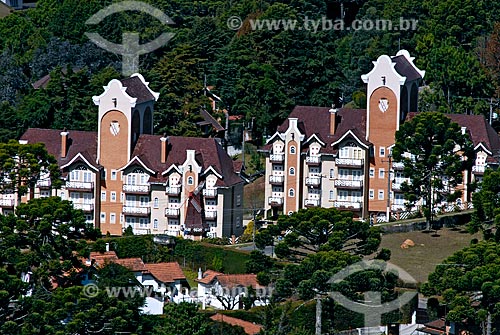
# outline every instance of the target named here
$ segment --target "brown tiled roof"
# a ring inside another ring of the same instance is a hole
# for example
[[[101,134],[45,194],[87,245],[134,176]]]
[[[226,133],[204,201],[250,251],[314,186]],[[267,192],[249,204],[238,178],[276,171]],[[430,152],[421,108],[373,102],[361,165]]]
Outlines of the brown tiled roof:
[[[155,98],[147,87],[138,76],[134,76],[127,78],[120,80],[123,86],[126,87],[126,93],[130,96],[137,99],[136,103],[141,103],[143,102],[155,100]]]
[[[392,57],[392,60],[395,64],[395,70],[402,76],[406,77],[407,82],[408,81],[412,81],[417,79],[421,79],[422,77],[417,71],[414,67],[407,59],[404,55],[398,55],[400,56],[396,56]]]
[[[221,286],[230,288],[238,286],[248,287],[249,286],[255,288],[259,285],[257,281],[257,276],[254,274],[225,274],[221,275],[217,275],[216,277],[219,282]]]
[[[366,128],[366,109],[349,109],[345,108],[337,109],[336,122],[336,129],[334,135],[330,135],[330,107],[296,106],[288,117],[291,118],[297,118],[299,130],[305,135],[305,140],[314,134],[327,145],[321,149],[321,153],[332,153],[336,151],[336,148],[332,148],[331,144],[342,137],[345,133],[351,130],[362,143],[369,145],[369,142],[365,140]],[[277,131],[281,133],[285,132],[288,128],[289,124],[288,118],[279,126]],[[270,149],[270,145],[263,148]]]
[[[218,275],[222,275],[222,273],[211,270],[208,270],[204,272],[202,276],[202,279],[196,279],[195,281],[205,284],[210,284]]]
[[[226,130],[225,129],[225,128],[221,126],[219,122],[207,111],[205,109],[201,109],[200,112],[200,114],[204,121],[196,123],[202,125],[207,124],[211,124],[214,129],[218,132]]]
[[[262,326],[257,324],[256,324],[236,318],[230,316],[219,314],[218,313],[210,317],[213,320],[219,322],[224,322],[231,325],[235,326],[239,326],[243,328],[246,334],[253,335],[257,334],[262,330]]]
[[[146,268],[141,258],[122,258],[124,259],[119,259],[113,260],[113,262],[122,266],[123,266],[131,271],[136,272],[142,271],[146,271]]]
[[[145,265],[146,270],[152,274],[155,278],[164,283],[171,283],[177,280],[185,280],[186,278],[180,266],[177,262],[164,262],[166,263],[146,264]]]
[[[104,266],[104,264],[116,261],[118,258],[114,250],[102,253],[98,252],[91,252],[89,257],[92,263],[93,261],[95,266],[96,267],[100,267]]]
[[[234,172],[232,161],[219,143],[214,138],[200,138],[173,136],[168,136],[167,153],[167,158],[166,163],[160,163],[161,145],[160,136],[141,134],[134,149],[133,156],[138,156],[144,163],[149,162],[149,167],[158,172],[157,178],[151,180],[161,182],[167,180],[160,174],[173,165],[179,165],[184,163],[186,159],[186,150],[196,150],[196,158],[198,162],[204,170],[212,166],[219,174],[223,176],[223,180],[218,182],[217,186],[231,186],[243,182],[241,178]]]
[[[69,130],[67,154],[65,158],[61,158],[61,134],[62,130],[51,129],[29,128],[22,136],[19,140],[25,140],[29,143],[44,143],[48,153],[54,156],[57,160],[59,166],[63,166],[69,162],[80,152],[89,162],[93,167],[99,167],[96,163],[97,147],[97,133],[94,132]]]
[[[238,161],[233,161],[233,169],[235,172],[236,173],[240,173],[242,171],[243,167],[243,161],[237,160]]]
[[[488,123],[483,115],[448,114],[444,114],[460,126],[465,127],[470,134],[474,146],[475,146],[481,143],[490,151],[495,155],[500,151],[500,139],[498,135],[494,129]],[[417,113],[409,113],[408,119],[412,119]]]
[[[195,229],[198,231],[191,231],[191,234],[202,235],[208,228],[208,226],[202,217],[202,205],[201,207],[202,202],[200,197],[200,193],[197,194],[191,193],[188,200],[187,205],[186,215],[185,222],[185,227],[189,230]]]

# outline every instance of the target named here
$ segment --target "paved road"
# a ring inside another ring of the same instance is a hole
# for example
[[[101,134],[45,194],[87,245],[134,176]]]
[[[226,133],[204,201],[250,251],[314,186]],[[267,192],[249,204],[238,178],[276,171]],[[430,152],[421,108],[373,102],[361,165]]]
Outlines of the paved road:
[[[251,243],[251,245],[235,248],[237,249],[245,251],[249,251],[249,252],[254,250],[254,247]],[[272,246],[268,246],[263,250],[266,255],[272,257],[273,249],[273,247]],[[255,248],[255,250],[259,250],[257,249]]]

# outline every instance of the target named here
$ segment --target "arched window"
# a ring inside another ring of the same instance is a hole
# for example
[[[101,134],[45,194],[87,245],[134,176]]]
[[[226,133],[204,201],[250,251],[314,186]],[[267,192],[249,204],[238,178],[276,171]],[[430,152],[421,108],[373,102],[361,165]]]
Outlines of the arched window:
[[[293,175],[291,176],[295,175],[295,168],[294,167],[290,167],[289,171],[289,175]]]
[[[189,176],[187,180],[188,185],[193,185],[194,183],[194,178],[191,176]]]
[[[154,203],[152,204],[154,204],[154,208],[158,208],[159,206],[159,200],[156,196],[154,199]]]
[[[157,229],[158,227],[158,219],[154,219],[153,226],[154,229]]]
[[[329,199],[332,200],[334,199],[334,192],[335,191],[331,190],[329,192]]]
[[[295,146],[291,146],[290,149],[290,154],[295,154],[296,152],[296,147]]]
[[[293,188],[290,188],[289,191],[289,197],[294,197],[295,196],[295,192]]]

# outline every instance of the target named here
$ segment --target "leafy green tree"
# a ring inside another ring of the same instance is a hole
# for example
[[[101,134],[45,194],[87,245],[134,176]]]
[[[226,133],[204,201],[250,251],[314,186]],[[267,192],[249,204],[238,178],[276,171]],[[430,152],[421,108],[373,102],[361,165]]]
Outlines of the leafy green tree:
[[[430,219],[434,204],[444,201],[455,201],[463,192],[455,187],[463,181],[462,171],[469,169],[473,162],[474,154],[472,143],[468,134],[462,134],[460,126],[443,114],[435,112],[418,113],[415,117],[401,125],[400,129],[396,133],[396,142],[392,152],[394,162],[403,162],[405,176],[409,178],[410,182],[403,182],[402,187],[406,200],[412,204],[420,200],[426,201],[424,213],[427,220],[427,230],[430,230]]]
[[[468,225],[468,229],[470,233],[477,233],[478,231],[482,231],[485,239],[493,238],[498,242],[500,242],[500,214],[500,171],[496,171],[487,169],[484,174],[479,191],[474,193],[472,199],[474,207],[474,212]]]
[[[20,144],[13,139],[7,143],[0,143],[0,189],[4,192],[17,192],[18,200],[19,204],[21,201],[21,197],[34,188],[37,181],[43,177],[51,179],[52,187],[58,188],[62,182],[59,179],[60,171],[58,166],[54,157],[48,154],[43,144]]]
[[[461,322],[465,320],[470,327],[483,325],[483,331],[489,314],[491,318],[493,328],[498,328],[500,324],[500,280],[499,273],[500,245],[493,241],[483,241],[457,252],[445,260],[443,264],[439,264],[429,276],[428,282],[422,285],[421,292],[427,296],[432,296],[436,295],[441,297],[441,304],[447,305],[447,312],[446,319],[450,321]]]
[[[331,208],[327,209],[323,208],[310,208],[308,209],[302,209],[292,215],[279,217],[276,226],[272,226],[268,228],[272,236],[276,236],[282,238],[282,242],[278,243],[275,250],[276,255],[281,258],[287,258],[292,260],[296,260],[312,252],[339,250],[347,251],[353,254],[369,254],[377,250],[381,239],[379,229],[370,226],[368,222],[356,221],[352,219],[352,213]]]

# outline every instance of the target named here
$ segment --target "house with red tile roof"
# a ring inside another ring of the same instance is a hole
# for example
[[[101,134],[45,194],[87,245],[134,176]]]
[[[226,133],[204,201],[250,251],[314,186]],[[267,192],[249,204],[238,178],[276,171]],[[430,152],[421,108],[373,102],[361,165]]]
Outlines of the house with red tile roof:
[[[100,268],[110,263],[118,264],[130,270],[134,275],[138,283],[143,287],[144,291],[148,293],[146,297],[146,302],[141,311],[146,314],[162,314],[164,303],[169,301],[178,302],[187,300],[192,301],[188,293],[190,287],[185,275],[177,262],[148,263],[144,263],[141,258],[118,258],[114,251],[107,251],[103,253],[97,252],[91,252],[89,258],[85,260],[85,264],[90,267],[96,269]],[[87,276],[82,283],[85,284],[92,282]]]
[[[251,287],[255,292],[255,300],[252,305],[255,306],[264,306],[269,302],[268,299],[271,294],[270,288],[262,286],[258,283],[256,274],[225,274],[211,270],[203,272],[199,268],[198,277],[195,281],[198,283],[197,298],[203,304],[203,308],[208,305],[218,309],[231,310],[236,309],[240,309],[244,307],[244,298],[249,296],[249,292],[248,288]]]
[[[260,332],[263,328],[261,325],[233,317],[217,313],[209,318],[213,320],[214,321],[219,322],[223,322],[229,324],[233,326],[237,326],[242,327],[246,334],[251,335],[255,335],[260,333]]]
[[[243,181],[235,170],[232,159],[228,156],[217,139],[153,135],[153,119],[154,105],[160,95],[149,88],[149,83],[139,74],[120,80],[112,79],[100,95],[91,98],[98,110],[98,132],[30,128],[21,136],[20,143],[44,143],[49,153],[56,157],[64,181],[62,189],[54,190],[47,176],[38,181],[35,190],[22,198],[23,203],[32,197],[57,196],[72,201],[75,207],[83,211],[88,222],[92,223],[105,234],[120,235],[128,227],[132,227],[134,234],[166,234],[176,236],[180,235],[194,239],[205,237],[239,236],[243,232],[242,217]],[[12,197],[0,202],[0,207],[12,210],[15,204]]]
[[[403,173],[401,164],[389,163],[389,156],[395,141],[395,134],[401,124],[418,112],[418,88],[426,72],[417,68],[407,50],[401,50],[394,56],[382,55],[374,63],[373,70],[360,77],[367,85],[367,109],[359,109],[301,106],[296,106],[262,150],[266,154],[265,205],[266,218],[274,218],[279,214],[290,214],[302,208],[313,207],[335,208],[352,211],[355,218],[366,219],[377,216],[379,220],[388,220],[388,215],[395,216],[406,208],[401,186],[406,179]],[[447,115],[462,127],[462,131],[470,134],[476,150],[476,161],[471,171],[464,171],[464,181],[461,185],[463,196],[458,202],[462,206],[471,200],[471,191],[468,186],[471,181],[481,180],[485,167],[497,164],[500,142],[498,135],[481,115]]]

